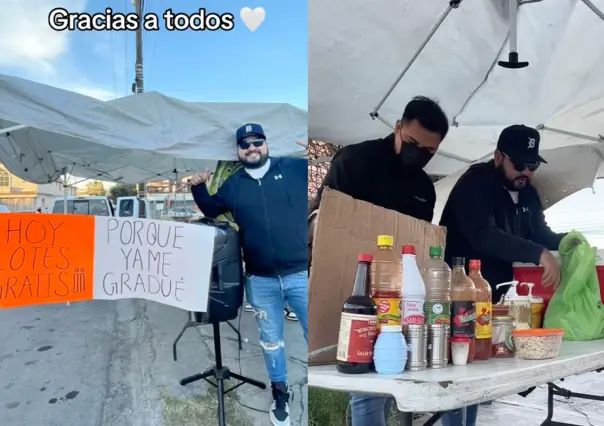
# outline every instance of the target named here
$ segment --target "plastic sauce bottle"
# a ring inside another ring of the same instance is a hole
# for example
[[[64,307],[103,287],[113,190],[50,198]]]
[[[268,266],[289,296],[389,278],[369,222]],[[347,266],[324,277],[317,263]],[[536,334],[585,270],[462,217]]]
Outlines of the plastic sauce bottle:
[[[416,261],[416,253],[414,245],[404,245],[402,249],[402,323],[405,325],[416,324],[423,325],[425,321],[424,312],[424,306],[426,295],[426,289]]]
[[[403,372],[407,361],[407,355],[408,349],[402,331],[401,325],[382,325],[381,332],[378,337],[374,349],[374,362],[376,372],[382,374],[399,374]]]
[[[474,283],[476,290],[476,329],[475,360],[486,360],[490,358],[492,351],[492,291],[490,285],[483,277],[481,273],[481,264],[480,260],[469,260],[469,272],[468,276]]]
[[[496,288],[507,285],[511,286],[503,298],[503,305],[508,306],[509,308],[509,314],[514,317],[514,320],[516,324],[516,329],[521,330],[530,329],[532,323],[531,300],[529,296],[518,295],[517,290],[517,285],[526,285],[526,283],[519,283],[518,280],[499,284],[497,284]]]
[[[352,295],[345,301],[342,310],[337,350],[337,372],[348,374],[357,374],[368,373],[374,369],[373,358],[373,353],[377,332],[377,309],[375,303],[371,297],[370,278],[370,267],[373,257],[368,254],[359,254],[357,269]]]
[[[544,300],[542,297],[533,295],[532,292],[534,286],[533,282],[525,284],[529,287],[529,291],[528,295],[531,303],[531,328],[536,329],[541,328],[542,324],[543,316],[543,312],[545,308]]]
[[[424,263],[421,271],[426,290],[425,313],[425,323],[429,325],[442,323],[450,325],[451,307],[451,270],[447,264],[443,259],[443,249],[439,246],[431,246],[429,252],[430,258]]]
[[[383,325],[401,325],[401,314],[400,310],[401,296],[401,277],[402,271],[401,262],[401,258],[398,252],[394,250],[394,238],[390,235],[379,235],[377,238],[377,244],[378,248],[374,257],[371,270],[371,286],[373,293],[373,298],[377,306],[378,312],[378,333]]]
[[[465,268],[465,259],[462,257],[453,257],[452,277],[451,308],[451,333],[452,337],[461,336],[469,338],[470,342],[468,357],[467,362],[472,362],[475,357],[475,347],[476,297],[476,290],[473,281],[466,275]]]

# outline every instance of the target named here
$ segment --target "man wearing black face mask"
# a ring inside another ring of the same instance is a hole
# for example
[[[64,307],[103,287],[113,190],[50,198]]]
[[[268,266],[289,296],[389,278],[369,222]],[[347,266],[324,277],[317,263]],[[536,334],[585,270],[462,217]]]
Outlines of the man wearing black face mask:
[[[352,197],[426,221],[432,221],[436,197],[434,185],[431,179],[423,169],[435,154],[440,144],[448,132],[449,127],[446,115],[437,103],[425,97],[415,97],[407,104],[401,119],[396,124],[394,132],[385,138],[367,141],[345,147],[334,157],[327,175],[310,209],[312,213],[318,208],[323,188],[328,187],[344,193]],[[386,426],[386,415],[390,410],[389,398],[371,395],[352,394],[351,399],[352,426]]]
[[[358,199],[426,221],[432,221],[436,196],[432,180],[423,169],[432,158],[448,131],[448,119],[437,103],[425,97],[415,97],[406,106],[401,120],[397,121],[394,133],[382,139],[372,140],[344,147],[333,159],[329,171],[311,206],[311,211],[318,209],[324,186],[334,189]]]

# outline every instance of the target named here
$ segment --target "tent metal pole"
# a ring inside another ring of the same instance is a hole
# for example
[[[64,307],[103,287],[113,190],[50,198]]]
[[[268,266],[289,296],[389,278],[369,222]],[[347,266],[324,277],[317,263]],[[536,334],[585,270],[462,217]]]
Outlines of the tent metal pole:
[[[542,125],[536,127],[537,130],[543,130],[551,132],[578,138],[596,142],[603,143],[604,141],[604,135],[598,135],[598,137],[590,136],[582,134],[563,130],[549,127]]]
[[[24,129],[28,128],[30,126],[24,125],[15,125],[17,126],[7,127],[9,128],[0,129],[0,134],[5,134],[10,133]]]
[[[509,22],[510,27],[509,30],[509,52],[517,52],[517,28],[518,22],[517,24],[518,5],[517,0],[509,0],[510,9],[509,11],[510,15]]]
[[[374,109],[370,114],[373,119],[378,118],[378,111],[383,105],[412,65],[444,21],[451,11],[453,9],[458,9],[463,0],[451,0],[446,10],[441,15],[434,26],[432,28],[427,36],[403,69],[399,74],[391,86]]]
[[[596,14],[600,19],[604,21],[604,13],[589,0],[582,0],[582,2]]]

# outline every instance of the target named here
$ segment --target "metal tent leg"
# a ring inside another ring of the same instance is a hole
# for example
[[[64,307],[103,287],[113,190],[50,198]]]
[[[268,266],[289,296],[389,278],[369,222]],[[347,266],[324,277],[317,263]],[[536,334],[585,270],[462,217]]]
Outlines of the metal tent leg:
[[[596,14],[600,19],[604,21],[604,13],[589,0],[582,0],[582,2]]]

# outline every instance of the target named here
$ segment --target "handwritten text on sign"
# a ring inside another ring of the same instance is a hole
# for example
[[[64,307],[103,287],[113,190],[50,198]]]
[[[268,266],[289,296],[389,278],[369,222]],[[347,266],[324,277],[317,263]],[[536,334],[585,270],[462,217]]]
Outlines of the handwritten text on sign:
[[[207,226],[186,224],[168,221],[158,221],[142,219],[107,218],[98,217],[96,221],[94,299],[143,298],[189,310],[206,311],[208,302],[211,267],[214,245],[214,229]]]
[[[188,310],[205,311],[207,307],[214,242],[214,229],[208,226],[149,220],[68,215],[1,214],[0,222],[0,307],[5,308],[41,304],[102,299],[142,298]]]
[[[36,304],[56,303],[63,301],[74,301],[91,300],[93,293],[93,274],[94,218],[86,216],[74,216],[27,214],[1,214],[0,219],[0,283],[0,307],[4,308]]]

